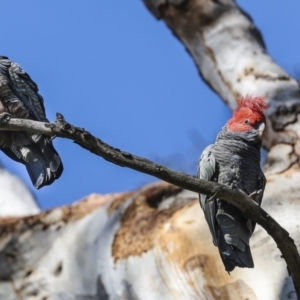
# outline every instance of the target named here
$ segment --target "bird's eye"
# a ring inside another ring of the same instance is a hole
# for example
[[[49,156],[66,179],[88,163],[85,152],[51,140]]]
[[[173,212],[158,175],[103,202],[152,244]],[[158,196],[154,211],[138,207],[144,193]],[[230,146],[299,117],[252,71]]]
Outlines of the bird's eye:
[[[244,124],[250,124],[250,122],[247,118],[244,122]]]

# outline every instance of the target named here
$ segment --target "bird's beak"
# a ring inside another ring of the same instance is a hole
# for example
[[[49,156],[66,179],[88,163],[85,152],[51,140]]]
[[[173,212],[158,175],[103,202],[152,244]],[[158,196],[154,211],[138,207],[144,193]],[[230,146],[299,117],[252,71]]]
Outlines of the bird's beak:
[[[263,121],[259,126],[257,130],[258,130],[258,134],[260,138],[262,138],[264,131],[265,127],[265,123]]]

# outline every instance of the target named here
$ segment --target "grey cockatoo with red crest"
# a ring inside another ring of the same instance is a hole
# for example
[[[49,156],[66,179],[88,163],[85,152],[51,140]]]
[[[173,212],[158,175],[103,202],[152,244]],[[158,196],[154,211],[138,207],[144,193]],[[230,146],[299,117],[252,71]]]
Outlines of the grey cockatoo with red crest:
[[[207,147],[203,152],[200,158],[197,175],[201,179],[216,182],[240,189],[247,194],[260,206],[262,200],[266,182],[265,177],[260,166],[260,151],[262,143],[262,137],[265,127],[265,119],[264,112],[268,106],[264,97],[252,97],[248,96],[237,101],[238,107],[234,112],[232,117],[222,129],[218,135],[215,143]],[[249,241],[255,227],[255,223],[243,217],[242,213],[235,207],[222,199],[212,199],[206,195],[200,194],[200,204],[202,208],[212,236],[214,245],[218,247],[225,269],[229,272],[233,270],[236,266],[244,268],[244,267],[253,268],[254,265],[249,245]]]
[[[55,180],[59,178],[63,170],[63,165],[59,156],[53,146],[50,138],[43,135],[30,132],[20,131],[0,131],[0,149],[12,159],[25,165],[33,184],[36,188],[40,188],[51,183]],[[19,65],[13,62],[4,56],[0,56],[0,122],[4,122],[10,117],[27,119],[48,122],[45,113],[43,98],[39,93],[37,84],[31,78]]]

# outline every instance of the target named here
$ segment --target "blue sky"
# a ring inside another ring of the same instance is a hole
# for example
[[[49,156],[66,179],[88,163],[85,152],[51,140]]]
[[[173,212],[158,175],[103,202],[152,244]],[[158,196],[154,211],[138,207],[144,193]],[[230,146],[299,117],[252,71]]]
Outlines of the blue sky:
[[[106,142],[118,148],[165,164],[170,167],[190,173],[195,172],[198,156],[206,145],[213,142],[217,133],[229,117],[230,112],[217,96],[202,82],[194,65],[184,48],[165,25],[153,18],[140,0],[130,1],[98,1],[94,0],[86,1],[57,0],[45,1],[30,0],[22,1],[11,0],[3,2],[0,14],[1,47],[0,54],[7,56],[21,65],[38,84],[45,101],[47,115],[50,120],[54,120],[56,111],[62,113],[69,122],[86,129]],[[37,191],[33,188],[24,166],[12,161],[1,153],[0,160],[10,170],[21,177],[34,193],[43,209],[70,203],[92,193],[104,193],[130,190],[157,179],[129,169],[113,165],[81,148],[68,140],[57,139],[53,142],[63,161],[65,169],[61,178],[50,186]],[[252,17],[263,34],[268,50],[276,61],[292,74],[300,73],[300,21],[299,16],[300,4],[298,0],[283,1],[265,0],[242,0],[238,2]]]

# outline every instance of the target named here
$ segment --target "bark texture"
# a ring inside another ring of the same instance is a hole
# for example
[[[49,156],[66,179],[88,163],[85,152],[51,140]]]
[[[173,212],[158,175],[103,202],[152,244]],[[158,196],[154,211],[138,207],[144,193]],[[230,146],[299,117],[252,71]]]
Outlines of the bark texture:
[[[235,108],[235,98],[249,94],[254,95],[264,95],[268,100],[270,107],[267,112],[267,129],[264,136],[263,145],[269,151],[264,168],[268,181],[265,195],[262,206],[290,233],[299,249],[300,243],[299,221],[295,213],[299,205],[299,129],[300,93],[299,82],[276,64],[268,54],[261,34],[254,24],[250,16],[239,8],[233,0],[225,0],[216,1],[208,0],[184,0],[180,1],[166,0],[157,1],[149,0],[144,0],[144,2],[157,19],[162,19],[187,49],[195,63],[203,79],[231,108]],[[256,231],[252,240],[262,252],[258,257],[254,258],[255,264],[254,272],[272,270],[270,274],[264,277],[258,282],[254,278],[245,281],[254,289],[260,286],[255,292],[257,299],[285,299],[296,297],[287,275],[284,264],[280,265],[275,262],[274,248],[269,248],[271,243],[259,227]],[[242,281],[245,275],[231,274]],[[225,295],[218,295],[213,299],[227,299]],[[228,299],[240,299],[240,297],[231,295]],[[254,242],[257,237],[259,242]]]
[[[7,217],[27,216],[39,213],[40,211],[39,207],[32,193],[28,189],[27,187],[19,178],[3,168],[4,167],[0,165],[0,218]]]
[[[255,264],[255,269],[237,269],[229,275],[225,272],[216,247],[212,243],[211,236],[199,205],[197,194],[163,182],[147,186],[132,192],[108,195],[92,195],[68,207],[57,208],[31,217],[2,219],[0,225],[0,299],[77,299],[231,299],[293,299],[293,289],[280,253],[273,241],[259,225],[250,241]],[[282,199],[274,198],[273,194],[279,186],[277,181],[270,182],[266,189],[265,205],[274,217],[283,223],[287,214],[293,228],[292,235],[296,232],[297,207],[291,203],[287,210],[279,214]],[[290,174],[286,173],[281,181],[285,187]]]
[[[27,299],[31,300],[74,299],[78,300],[107,299],[205,299],[213,300],[234,299],[253,300],[296,299],[296,294],[285,263],[274,241],[261,227],[257,227],[251,239],[251,247],[255,265],[255,269],[236,269],[230,276],[225,272],[217,250],[213,245],[209,231],[198,202],[198,195],[165,183],[158,183],[132,192],[112,195],[92,195],[68,207],[59,208],[30,217],[0,219],[0,299],[11,300]],[[267,115],[268,124],[264,139],[264,145],[269,152],[265,167],[267,182],[262,207],[288,231],[299,250],[300,244],[300,222],[298,214],[300,204],[299,131],[300,94],[299,83],[273,61],[266,51],[262,36],[248,15],[231,0],[143,0],[154,16],[165,22],[189,51],[204,80],[215,90],[230,107],[234,108],[235,98],[249,94],[266,96],[270,105]]]
[[[268,54],[261,34],[252,21],[251,17],[245,12],[241,10],[233,0],[222,0],[218,1],[208,0],[143,0],[156,17],[163,20],[184,45],[190,54],[205,82],[233,109],[236,104],[235,99],[248,94],[255,95],[263,95],[267,97],[270,107],[267,112],[268,125],[264,141],[264,146],[269,152],[265,168],[266,172],[275,174],[286,170],[293,164],[299,161],[300,145],[299,136],[298,115],[300,111],[300,91],[299,82],[282,69]]]

